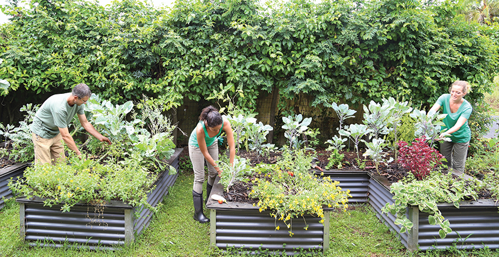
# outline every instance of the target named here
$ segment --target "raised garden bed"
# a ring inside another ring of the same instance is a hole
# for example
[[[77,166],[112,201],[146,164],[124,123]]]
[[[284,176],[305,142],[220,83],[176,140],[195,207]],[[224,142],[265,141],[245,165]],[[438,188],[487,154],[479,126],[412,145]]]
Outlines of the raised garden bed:
[[[324,170],[323,172],[319,171],[316,171],[316,175],[323,173],[323,176],[328,176],[334,181],[338,181],[340,182],[339,186],[343,191],[350,190],[350,194],[352,197],[347,199],[349,204],[360,204],[367,203],[369,199],[368,195],[370,180],[370,178],[367,171],[353,170]]]
[[[319,223],[320,218],[311,216],[305,217],[307,224],[309,225],[308,230],[304,230],[305,225],[303,219],[293,219],[292,223],[294,236],[290,237],[285,224],[281,221],[277,221],[265,211],[259,213],[259,208],[248,203],[234,202],[229,202],[220,204],[210,198],[205,206],[210,210],[210,244],[224,250],[232,248],[239,252],[248,252],[252,253],[264,250],[279,252],[285,251],[288,255],[296,252],[300,252],[300,249],[306,250],[325,251],[329,248],[329,218],[331,209],[324,209],[325,219],[324,224]],[[221,195],[223,190],[222,186],[218,181],[218,176],[211,193]],[[276,231],[276,226],[280,226],[282,229]]]
[[[0,169],[0,208],[1,210],[4,206],[4,200],[6,200],[12,197],[14,197],[13,196],[12,192],[8,186],[8,184],[10,180],[16,181],[18,178],[23,176],[24,171],[27,167],[31,165],[30,163],[18,163],[13,165],[5,167]]]
[[[440,226],[436,225],[430,225],[428,221],[428,214],[420,212],[418,206],[409,206],[407,209],[407,217],[414,225],[412,229],[406,233],[400,233],[400,226],[394,224],[395,216],[388,214],[382,213],[381,208],[388,203],[390,204],[394,203],[393,196],[390,192],[389,187],[390,183],[385,178],[375,174],[370,174],[371,176],[369,187],[369,202],[375,211],[377,216],[393,231],[398,234],[401,241],[410,251],[436,249],[443,249],[456,246],[455,247],[459,249],[468,249],[488,247],[490,249],[499,249],[499,218],[498,205],[492,200],[465,201],[460,203],[460,208],[456,208],[451,204],[439,204],[438,207],[444,217],[450,221],[452,232],[442,239],[439,235]]]
[[[43,199],[32,199],[18,198],[17,200],[20,204],[20,236],[31,245],[60,247],[67,243],[74,243],[81,244],[92,249],[114,249],[115,246],[133,243],[135,237],[141,234],[148,226],[153,216],[152,212],[148,208],[133,207],[120,201],[112,201],[103,205],[78,204],[72,207],[70,212],[60,212],[61,205],[56,205],[51,207],[43,206]],[[178,173],[170,176],[166,170],[159,175],[155,185],[155,189],[148,194],[148,203],[155,207],[168,193],[169,187],[175,183]],[[167,162],[179,171],[179,156],[183,149],[179,148]],[[135,213],[139,213],[137,218]]]

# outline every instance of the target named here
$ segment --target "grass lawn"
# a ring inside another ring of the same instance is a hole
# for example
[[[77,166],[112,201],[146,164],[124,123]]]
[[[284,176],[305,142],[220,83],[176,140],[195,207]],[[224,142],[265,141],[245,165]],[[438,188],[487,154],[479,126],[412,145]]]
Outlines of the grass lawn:
[[[9,201],[6,207],[0,211],[0,256],[124,256],[233,256],[229,254],[225,254],[209,247],[209,225],[193,221],[192,188],[193,176],[192,172],[183,172],[179,176],[175,185],[170,191],[157,215],[152,221],[148,229],[136,239],[136,243],[116,251],[94,251],[83,249],[78,249],[70,244],[65,248],[55,248],[29,247],[19,239],[19,205],[14,201]],[[341,212],[331,214],[330,238],[331,236],[330,249],[324,256],[499,256],[499,251],[484,250],[471,252],[453,250],[444,252],[436,251],[411,254],[407,252],[403,246],[388,229],[376,217],[373,211],[368,206],[357,206],[345,213]]]

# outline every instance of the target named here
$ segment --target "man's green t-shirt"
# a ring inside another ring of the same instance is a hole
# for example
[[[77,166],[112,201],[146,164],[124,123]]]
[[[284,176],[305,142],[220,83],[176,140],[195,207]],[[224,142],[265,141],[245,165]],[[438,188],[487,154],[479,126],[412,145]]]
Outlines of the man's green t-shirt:
[[[442,129],[449,129],[453,127],[457,122],[460,117],[464,117],[468,120],[463,124],[459,130],[451,134],[451,138],[452,142],[457,143],[465,143],[471,140],[471,131],[468,122],[470,116],[472,112],[472,106],[467,100],[463,99],[463,102],[456,113],[451,113],[449,101],[450,101],[450,94],[445,94],[440,96],[436,103],[443,107],[443,113],[448,115],[443,120],[445,126],[442,126]]]
[[[67,128],[72,119],[76,113],[80,114],[84,114],[84,105],[79,106],[75,104],[71,106],[66,102],[71,93],[66,93],[64,94],[57,94],[50,97],[45,101],[35,115],[33,123],[31,127],[32,132],[43,138],[48,139],[55,137],[60,133],[58,128]]]

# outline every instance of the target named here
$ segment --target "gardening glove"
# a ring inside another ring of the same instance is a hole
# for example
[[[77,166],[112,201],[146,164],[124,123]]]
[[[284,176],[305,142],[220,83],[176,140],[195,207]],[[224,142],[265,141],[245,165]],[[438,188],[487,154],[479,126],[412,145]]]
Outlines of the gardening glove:
[[[220,136],[216,139],[218,140],[218,144],[220,147],[223,146],[223,141],[224,141],[223,137]]]

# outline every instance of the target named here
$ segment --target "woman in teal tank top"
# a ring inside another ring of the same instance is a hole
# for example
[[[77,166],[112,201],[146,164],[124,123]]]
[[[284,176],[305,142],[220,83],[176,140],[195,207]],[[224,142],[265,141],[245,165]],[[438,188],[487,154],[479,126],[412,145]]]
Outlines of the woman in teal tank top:
[[[210,195],[213,184],[217,175],[221,175],[222,171],[216,164],[218,157],[218,138],[222,132],[226,133],[230,154],[230,162],[233,166],[235,155],[235,147],[233,133],[230,122],[222,117],[218,110],[212,106],[208,106],[202,110],[197,126],[192,132],[189,139],[189,155],[193,165],[194,175],[193,191],[194,215],[194,219],[202,224],[210,221],[203,213],[203,189],[202,187],[204,180],[205,173],[204,170],[205,159],[208,167],[207,196],[207,200]]]
[[[468,124],[468,120],[472,112],[472,106],[468,101],[463,98],[470,90],[471,88],[469,83],[465,81],[456,81],[451,86],[449,90],[450,94],[445,94],[441,96],[430,110],[429,112],[436,112],[443,106],[443,113],[448,115],[443,119],[444,125],[441,129],[448,129],[440,135],[440,139],[449,136],[452,142],[440,141],[440,152],[445,156],[448,167],[453,169],[459,173],[464,173],[465,163],[469,142],[471,138],[471,131]]]

